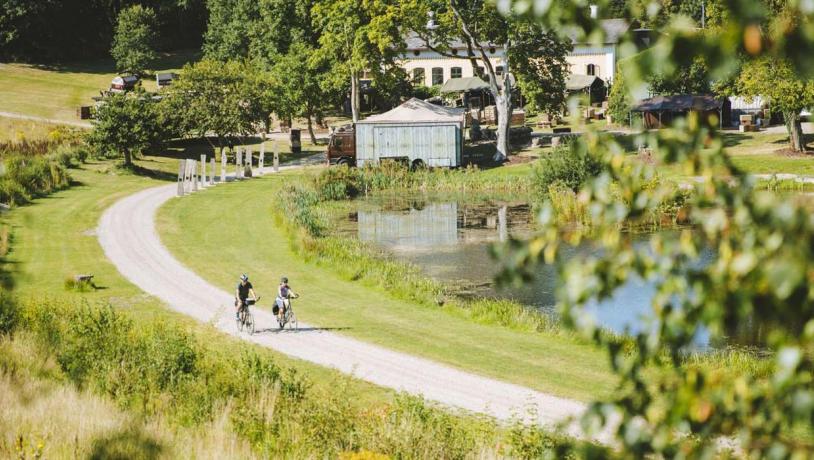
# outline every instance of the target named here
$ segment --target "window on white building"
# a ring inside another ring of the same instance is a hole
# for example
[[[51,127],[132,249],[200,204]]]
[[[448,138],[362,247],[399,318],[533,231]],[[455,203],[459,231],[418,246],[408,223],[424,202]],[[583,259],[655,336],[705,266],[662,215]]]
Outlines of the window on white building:
[[[413,71],[412,77],[413,84],[420,85],[425,85],[425,69],[423,68],[414,68]]]
[[[598,67],[594,64],[588,64],[586,70],[586,74],[592,76],[593,76],[597,75],[598,71]]]
[[[444,75],[443,68],[437,67],[433,68],[432,69],[432,84],[433,86],[438,85],[442,85],[444,82]]]
[[[473,72],[473,76],[479,76],[484,74],[485,70],[483,66],[478,66],[474,69],[475,71]]]
[[[504,67],[502,66],[496,66],[495,69],[495,74],[499,76],[503,74],[504,72]]]
[[[455,79],[456,78],[462,78],[462,68],[460,67],[452,67],[451,70],[451,78]]]

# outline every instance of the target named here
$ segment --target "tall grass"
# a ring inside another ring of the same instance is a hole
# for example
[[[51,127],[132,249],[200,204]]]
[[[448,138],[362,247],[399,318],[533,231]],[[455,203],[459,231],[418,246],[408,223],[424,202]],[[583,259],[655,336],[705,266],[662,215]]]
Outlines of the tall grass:
[[[282,225],[288,233],[291,246],[306,260],[330,267],[346,280],[357,281],[373,287],[383,288],[394,297],[415,302],[428,307],[443,307],[445,312],[461,317],[465,317],[484,324],[495,324],[518,330],[569,334],[560,328],[556,320],[545,314],[508,300],[479,299],[469,300],[457,297],[443,284],[424,275],[417,266],[398,260],[373,246],[355,239],[327,235],[325,217],[319,210],[320,194],[312,188],[305,186],[289,186],[283,189],[280,202],[285,204],[277,216],[278,225]]]
[[[366,166],[362,168],[335,167],[329,168],[317,176],[314,181],[314,188],[320,200],[340,200],[384,190],[439,191],[458,192],[525,192],[530,190],[531,182],[529,178],[486,176],[476,167],[472,166],[461,169],[446,169],[442,168],[410,170],[406,165],[398,162],[385,162],[378,166]]]
[[[190,332],[171,321],[139,319],[111,308],[49,301],[29,301],[19,306],[17,327],[0,342],[0,370],[3,378],[33,374],[26,366],[47,363],[37,376],[57,383],[68,382],[76,387],[53,404],[101,406],[100,414],[133,413],[146,419],[134,433],[123,427],[123,436],[138,435],[127,448],[164,449],[166,442],[175,442],[170,433],[193,433],[213,443],[218,439],[227,444],[212,449],[241,449],[244,444],[260,457],[331,458],[350,453],[365,452],[399,458],[490,458],[528,450],[527,440],[511,438],[509,430],[488,418],[452,413],[436,408],[418,397],[401,394],[389,403],[358,404],[346,378],[340,377],[331,385],[316,385],[293,369],[279,366],[272,358],[239,343],[224,347],[224,341]],[[44,430],[62,430],[46,439],[66,439],[76,432],[69,422],[60,427],[52,427],[38,418],[21,434],[35,443]],[[571,446],[571,439],[549,434],[545,439],[559,447]],[[94,448],[94,443],[83,440],[92,436],[83,434],[82,449]],[[14,354],[7,351],[8,346],[28,350]],[[99,422],[90,413],[91,424]],[[0,397],[4,388],[0,378]],[[85,401],[72,403],[71,398]]]
[[[36,197],[43,196],[65,188],[70,185],[70,176],[67,169],[84,161],[87,156],[87,151],[82,147],[58,146],[49,153],[41,155],[33,155],[17,151],[3,153],[0,157],[0,202],[8,206],[14,206],[26,203]]]

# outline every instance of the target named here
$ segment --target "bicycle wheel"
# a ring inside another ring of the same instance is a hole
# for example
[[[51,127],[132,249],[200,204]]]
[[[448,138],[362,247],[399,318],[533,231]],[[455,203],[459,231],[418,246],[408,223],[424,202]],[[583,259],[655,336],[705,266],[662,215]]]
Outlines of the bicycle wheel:
[[[253,335],[255,331],[255,322],[253,316],[253,315],[250,311],[246,313],[245,323],[245,327],[249,335]]]
[[[289,314],[288,322],[289,326],[289,329],[297,330],[298,328],[298,324],[296,316],[293,311],[292,309]]]
[[[244,323],[243,319],[242,314],[240,311],[236,317],[236,320],[237,328],[239,332],[242,332],[243,328],[243,323]]]

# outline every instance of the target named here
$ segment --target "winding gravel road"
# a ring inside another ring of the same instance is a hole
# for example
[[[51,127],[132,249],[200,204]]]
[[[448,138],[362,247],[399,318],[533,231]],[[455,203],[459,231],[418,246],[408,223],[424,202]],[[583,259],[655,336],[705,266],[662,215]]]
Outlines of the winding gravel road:
[[[469,373],[428,360],[393,351],[334,333],[320,330],[301,323],[299,331],[276,331],[276,322],[270,313],[257,309],[254,314],[259,332],[251,336],[239,334],[234,323],[232,294],[209,283],[176,260],[163,245],[156,231],[154,218],[157,210],[162,204],[175,197],[176,185],[172,184],[144,190],[118,201],[103,214],[98,229],[98,238],[106,254],[123,276],[146,292],[162,300],[171,308],[204,323],[210,323],[223,332],[276,350],[291,356],[336,369],[378,385],[423,396],[429,400],[470,411],[484,413],[503,420],[518,416],[527,419],[531,409],[538,416],[534,421],[546,426],[551,426],[583,412],[586,408],[582,403],[545,394],[520,386]],[[576,435],[576,423],[567,430]]]

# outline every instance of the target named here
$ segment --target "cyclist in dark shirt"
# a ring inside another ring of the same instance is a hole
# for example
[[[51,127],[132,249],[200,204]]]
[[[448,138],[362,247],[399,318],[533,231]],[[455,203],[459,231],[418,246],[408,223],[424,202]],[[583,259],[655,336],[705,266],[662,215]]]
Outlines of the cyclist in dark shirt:
[[[255,293],[254,293],[252,284],[250,283],[246,274],[242,274],[239,282],[236,288],[235,298],[236,318],[239,318],[239,313],[240,309],[246,302],[246,300],[250,298],[255,301],[257,300]]]

